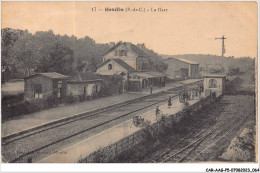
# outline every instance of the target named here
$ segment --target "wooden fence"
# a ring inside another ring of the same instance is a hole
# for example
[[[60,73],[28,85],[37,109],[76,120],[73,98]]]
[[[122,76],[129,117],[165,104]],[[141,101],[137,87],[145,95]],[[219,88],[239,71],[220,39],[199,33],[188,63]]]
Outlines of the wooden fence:
[[[102,148],[101,148],[95,152],[90,154],[90,155],[85,158],[80,160],[79,162],[87,163],[88,162],[98,162],[100,161],[96,160],[99,156],[100,157],[104,160],[104,157],[108,158],[107,159],[107,161],[114,158],[121,153],[128,150],[132,148],[136,145],[143,141],[143,137],[142,135],[143,131],[141,130],[140,130],[128,136],[106,147]]]

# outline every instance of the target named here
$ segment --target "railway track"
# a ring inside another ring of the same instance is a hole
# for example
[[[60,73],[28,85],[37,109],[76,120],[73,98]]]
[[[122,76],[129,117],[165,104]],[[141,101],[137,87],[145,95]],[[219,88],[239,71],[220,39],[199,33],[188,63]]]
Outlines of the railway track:
[[[3,151],[9,151],[2,154],[8,157],[5,158],[9,158],[6,162],[24,162],[28,157],[32,157],[34,153],[38,153],[42,150],[45,150],[49,147],[54,146],[81,135],[87,132],[108,124],[114,121],[121,119],[137,112],[159,104],[166,101],[170,95],[173,98],[177,96],[177,94],[173,95],[174,91],[178,91],[182,86],[170,90],[171,93],[167,92],[163,92],[148,96],[138,100],[138,102],[136,101],[129,102],[112,107],[104,109],[99,110],[90,114],[83,115],[75,118],[76,119],[68,119],[67,121],[61,122],[29,132],[21,135],[8,138],[2,140]],[[83,121],[91,120],[96,117],[96,118],[100,117],[104,117],[105,121],[99,122],[91,126],[78,128],[76,131],[71,132],[68,130],[68,133],[64,133],[64,129],[68,129],[75,126],[72,125],[83,124]],[[26,152],[20,152],[20,154],[15,153],[10,151],[15,147],[19,146],[21,150],[27,143],[31,144],[36,143],[37,145],[27,149]],[[39,139],[44,136],[45,140],[43,145],[41,142],[37,143],[35,139]],[[114,116],[115,112],[120,112],[120,110],[124,112],[123,114],[115,115]],[[193,83],[185,85],[187,86],[194,85]],[[152,100],[156,96],[156,101]],[[30,143],[30,139],[35,141]],[[56,132],[57,136],[54,136]],[[52,136],[45,137],[49,135]],[[198,82],[195,82],[196,85]],[[55,139],[53,138],[58,137]],[[111,117],[108,116],[111,115]]]
[[[212,146],[214,144],[220,140],[226,135],[236,128],[237,128],[248,118],[246,117],[242,118],[241,120],[241,118],[222,123],[221,124],[220,126],[225,128],[220,129],[216,128],[211,128],[210,130],[206,131],[206,129],[199,129],[194,132],[192,132],[183,138],[177,143],[172,147],[164,152],[159,156],[155,158],[153,158],[154,162],[162,162],[160,163],[168,162],[172,162],[176,163],[193,161],[199,156],[206,150]],[[210,143],[205,146],[204,145],[200,147],[201,152],[200,150],[199,152],[199,148],[196,154],[196,150],[202,142],[204,142],[208,139],[207,143]],[[234,126],[230,127],[230,124],[237,124]],[[195,157],[194,155],[195,152]]]
[[[205,133],[201,133],[204,135],[197,137],[199,138],[194,141],[190,143],[186,146],[175,153],[168,155],[170,156],[166,155],[165,154],[166,158],[162,158],[164,159],[160,162],[175,162],[179,163],[177,162],[182,162],[197,146],[211,134],[214,129],[213,128],[211,129]]]
[[[165,91],[151,95],[146,96],[141,98],[142,99],[136,99],[124,102],[124,103],[119,104],[107,107],[108,108],[102,108],[96,111],[93,111],[82,114],[78,116],[66,118],[66,120],[64,121],[55,121],[54,123],[50,123],[41,127],[42,128],[36,128],[38,129],[29,132],[23,131],[25,132],[20,134],[22,135],[18,135],[16,134],[7,136],[2,138],[2,145],[6,145],[20,139],[25,138],[32,135],[49,130],[60,126],[68,124],[72,122],[73,122],[87,118],[112,110],[113,110],[123,107],[121,106],[126,106],[131,105],[131,104],[136,102],[137,101],[142,101],[147,100],[150,98],[152,98],[158,95],[165,94],[174,94],[174,91],[178,91],[181,87],[193,85],[198,83],[200,82],[195,82],[193,83],[187,84],[182,86],[176,87],[167,91]],[[156,101],[160,102],[163,100],[150,100],[150,102]]]
[[[228,135],[230,132],[231,134],[233,129],[233,133],[237,131],[234,131],[234,129],[239,129],[239,128],[241,125],[248,117],[243,118],[240,122],[239,121],[237,125],[230,128],[223,134],[219,135],[219,137],[212,142],[208,142],[210,143],[205,147],[203,147],[203,149],[197,153],[195,153],[195,156],[191,157],[186,157],[185,160],[187,162],[194,162],[196,158],[197,158],[203,153],[211,147],[222,139],[227,135]],[[215,136],[214,138],[216,138]]]

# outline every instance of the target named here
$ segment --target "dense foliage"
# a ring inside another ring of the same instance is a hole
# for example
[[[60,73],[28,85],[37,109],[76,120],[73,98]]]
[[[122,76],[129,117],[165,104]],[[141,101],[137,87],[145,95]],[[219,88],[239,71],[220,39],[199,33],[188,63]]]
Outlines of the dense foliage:
[[[102,54],[108,50],[109,48],[108,44],[96,44],[94,40],[86,36],[86,37],[78,39],[78,38],[74,36],[60,35],[56,35],[50,30],[46,32],[40,31],[33,34],[28,32],[27,30],[25,31],[7,28],[2,30],[2,38],[1,42],[2,48],[2,64],[11,64],[15,63],[18,72],[26,75],[31,74],[33,69],[38,72],[42,72],[53,71],[64,73],[64,74],[73,73],[73,70],[77,70],[77,65],[85,63],[90,65],[90,70],[94,70],[93,64],[98,64],[102,62]]]
[[[82,71],[84,67],[86,71],[95,71],[97,67],[102,61],[102,54],[103,54],[110,49],[109,44],[98,44],[91,38],[87,36],[83,38],[78,38],[74,36],[60,35],[54,34],[52,30],[46,31],[39,31],[34,34],[30,33],[26,30],[19,30],[8,28],[2,29],[2,38],[1,42],[2,48],[2,64],[14,64],[21,76],[30,74],[34,71],[39,72],[50,72],[54,71],[69,75],[77,71]],[[162,72],[167,69],[167,65],[161,62],[161,57],[153,51],[146,48],[143,51],[150,56],[153,64],[153,70]]]

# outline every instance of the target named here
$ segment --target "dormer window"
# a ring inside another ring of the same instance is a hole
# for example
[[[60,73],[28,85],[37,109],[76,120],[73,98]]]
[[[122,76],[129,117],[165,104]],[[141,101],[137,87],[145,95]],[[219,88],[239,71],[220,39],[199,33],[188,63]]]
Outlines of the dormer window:
[[[119,56],[127,56],[127,51],[125,50],[119,50]]]
[[[108,64],[108,70],[112,70],[112,64]]]
[[[122,50],[119,50],[119,56],[122,56]]]

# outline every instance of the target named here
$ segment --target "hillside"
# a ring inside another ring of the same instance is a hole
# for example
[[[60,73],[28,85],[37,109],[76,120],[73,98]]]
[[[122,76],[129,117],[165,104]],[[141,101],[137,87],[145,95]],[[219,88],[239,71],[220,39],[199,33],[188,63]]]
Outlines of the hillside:
[[[219,66],[216,64],[222,64],[222,58],[221,56],[213,55],[207,54],[209,55],[199,54],[185,54],[181,55],[159,55],[164,58],[164,62],[168,63],[170,62],[169,59],[172,58],[181,58],[186,59],[191,61],[196,62],[200,64],[200,67],[204,68],[207,66]],[[224,57],[223,61],[223,65],[225,69],[226,73],[229,67],[235,68],[236,67],[240,68],[240,71],[246,71],[249,69],[254,68],[254,59],[249,57],[242,57],[236,58],[232,56],[233,57]]]

